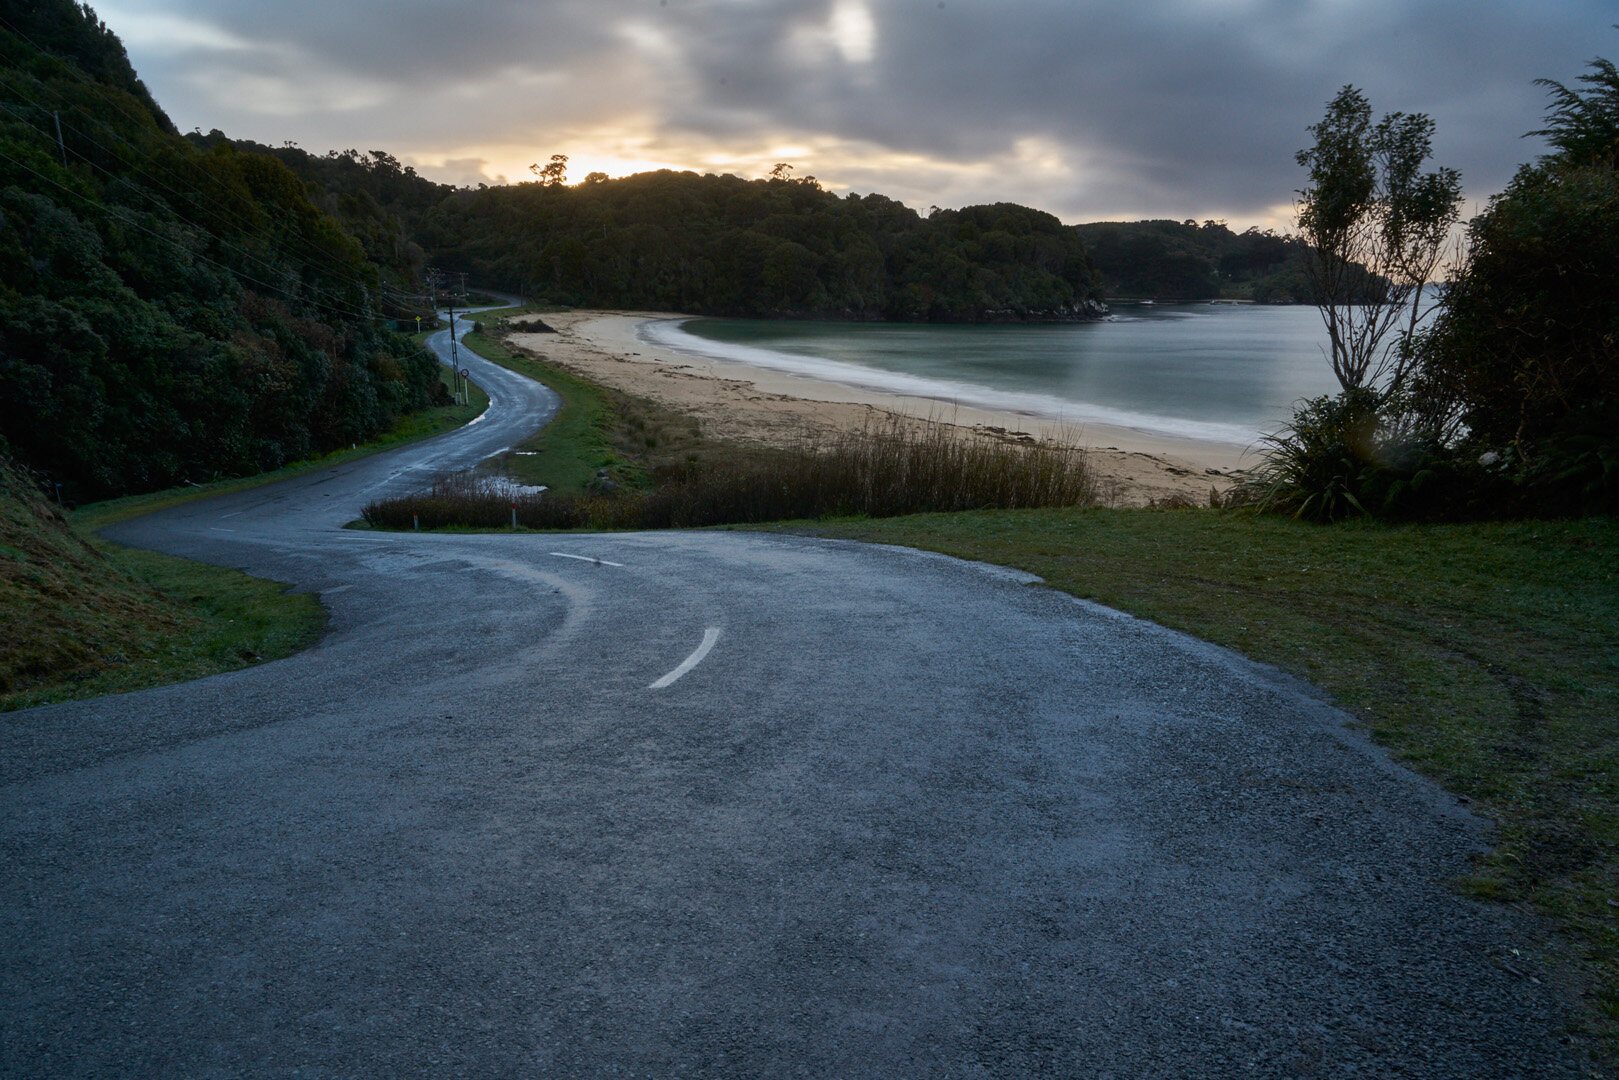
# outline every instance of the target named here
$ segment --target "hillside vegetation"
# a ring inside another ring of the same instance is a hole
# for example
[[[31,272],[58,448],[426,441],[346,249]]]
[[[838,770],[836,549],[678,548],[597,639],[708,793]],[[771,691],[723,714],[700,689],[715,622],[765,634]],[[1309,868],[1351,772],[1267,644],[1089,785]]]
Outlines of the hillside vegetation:
[[[134,76],[117,38],[88,11],[66,0],[7,6],[0,24],[0,448],[49,476],[72,502],[263,470],[367,438],[406,413],[442,400],[434,359],[382,327],[380,275],[359,244],[309,200],[302,181],[274,159],[219,146],[203,153],[180,139]]]
[[[1077,232],[1049,214],[1008,203],[935,212],[927,218],[882,195],[837,197],[811,181],[767,180],[663,171],[573,185],[529,184],[460,193],[436,207],[422,223],[426,245],[445,266],[470,272],[477,280],[570,304],[736,315],[944,321],[1062,320],[1095,317],[1100,286]]]
[[[1314,302],[1315,294],[1303,270],[1304,247],[1299,240],[1255,227],[1237,234],[1220,221],[1149,220],[1133,222],[1099,222],[1076,226],[1102,279],[1106,296],[1160,301],[1230,299],[1283,304]]]
[[[1065,321],[1097,317],[1101,283],[1076,229],[1041,211],[1006,203],[921,214],[881,194],[834,196],[811,178],[793,179],[785,166],[769,180],[666,170],[613,179],[596,172],[578,184],[565,184],[565,159],[556,159],[541,181],[473,190],[434,184],[384,151],[351,149],[315,155],[293,146],[270,147],[213,133],[187,136],[198,147],[224,145],[275,157],[306,181],[314,198],[365,243],[367,254],[402,282],[429,261],[484,285],[573,306],[666,310],[721,315],[927,321]]]
[[[220,568],[83,539],[24,472],[0,458],[0,710],[144,687],[209,675],[284,656],[314,641],[325,625],[325,613],[312,595],[288,595],[281,585]]]

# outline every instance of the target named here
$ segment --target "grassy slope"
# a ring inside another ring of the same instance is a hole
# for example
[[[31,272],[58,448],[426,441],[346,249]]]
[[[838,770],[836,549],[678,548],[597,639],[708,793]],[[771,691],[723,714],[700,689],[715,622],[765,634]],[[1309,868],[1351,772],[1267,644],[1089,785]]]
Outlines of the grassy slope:
[[[317,639],[325,624],[325,612],[312,596],[286,594],[284,586],[231,571],[86,539],[8,470],[0,492],[0,710],[123,691],[230,670],[293,652]]]
[[[1559,920],[1587,962],[1597,1002],[1610,1018],[1619,1016],[1619,612],[1619,526],[1611,520],[1497,523],[1456,526],[1306,525],[1286,519],[1213,511],[1085,510],[994,512],[818,524],[807,529],[815,534],[905,545],[1016,567],[1041,575],[1049,585],[1187,632],[1288,670],[1324,688],[1406,761],[1461,795],[1500,825],[1500,846],[1462,887],[1481,895],[1526,902]]]
[[[74,511],[71,526],[42,501],[26,481],[8,471],[0,476],[0,711],[184,681],[286,656],[314,642],[325,627],[325,613],[314,596],[287,593],[282,585],[229,570],[150,552],[123,548],[92,536],[96,528],[193,499],[255,486],[360,457],[461,426],[487,408],[487,397],[474,385],[470,405],[435,408],[404,418],[375,442],[261,475],[107,501]]]

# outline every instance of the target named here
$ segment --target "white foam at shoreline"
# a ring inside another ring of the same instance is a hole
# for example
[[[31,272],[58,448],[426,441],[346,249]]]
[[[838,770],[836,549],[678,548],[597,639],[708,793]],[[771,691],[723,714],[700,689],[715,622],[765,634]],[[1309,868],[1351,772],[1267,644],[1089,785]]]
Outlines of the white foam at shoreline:
[[[1038,419],[1079,426],[1090,422],[1157,436],[1213,442],[1246,449],[1258,441],[1259,433],[1243,426],[1137,412],[1039,394],[1001,390],[972,383],[943,380],[873,368],[843,361],[709,340],[687,332],[683,326],[693,318],[647,320],[636,325],[636,336],[647,345],[719,362],[737,364],[892,395],[926,399],[966,407],[1021,414]]]

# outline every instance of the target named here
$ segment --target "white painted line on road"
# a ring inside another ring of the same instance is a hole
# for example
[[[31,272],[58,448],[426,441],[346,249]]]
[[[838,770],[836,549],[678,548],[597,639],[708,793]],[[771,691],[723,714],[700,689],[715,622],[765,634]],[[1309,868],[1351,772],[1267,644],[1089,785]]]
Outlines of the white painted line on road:
[[[236,530],[215,526],[217,527],[211,527],[211,531],[218,531],[230,533],[234,533]]]
[[[599,565],[604,565],[618,567],[623,567],[624,564],[594,557],[558,552],[552,552],[548,554],[556,557],[560,557],[595,563]]]
[[[670,685],[701,663],[717,641],[721,633],[720,628],[709,628],[705,631],[703,641],[691,655],[675,669],[651,684],[648,689],[661,689]]]

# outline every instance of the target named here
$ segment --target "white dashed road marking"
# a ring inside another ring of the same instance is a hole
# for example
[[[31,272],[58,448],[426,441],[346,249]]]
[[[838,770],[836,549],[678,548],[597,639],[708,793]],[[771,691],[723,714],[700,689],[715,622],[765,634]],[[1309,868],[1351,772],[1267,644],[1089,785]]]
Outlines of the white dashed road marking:
[[[604,565],[618,567],[622,567],[624,564],[589,556],[585,556],[574,554],[555,552],[550,552],[552,556],[572,559],[594,563],[600,565]]]
[[[660,689],[670,685],[701,663],[717,641],[721,633],[720,628],[708,628],[705,632],[702,642],[694,652],[676,668],[650,685],[648,689]]]

